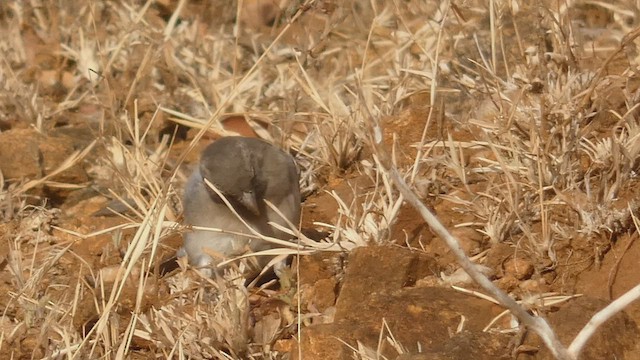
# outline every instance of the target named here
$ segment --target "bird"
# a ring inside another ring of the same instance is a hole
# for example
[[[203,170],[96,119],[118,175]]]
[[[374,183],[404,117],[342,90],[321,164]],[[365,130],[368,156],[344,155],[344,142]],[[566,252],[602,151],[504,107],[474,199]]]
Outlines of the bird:
[[[248,228],[229,208],[222,199],[205,181],[206,179],[217,188],[243,220],[260,234],[284,240],[291,240],[291,235],[270,225],[269,221],[288,228],[287,222],[297,226],[300,220],[301,204],[298,168],[294,159],[290,154],[261,139],[237,136],[229,136],[218,139],[206,147],[201,154],[198,165],[186,183],[183,201],[184,224],[193,226],[217,228],[224,232],[214,232],[195,229],[184,234],[183,246],[178,252],[178,257],[187,256],[191,266],[199,270],[206,276],[212,277],[216,266],[219,262],[250,252],[256,252],[276,247],[272,243],[243,235],[252,233]],[[270,258],[262,256],[256,257],[258,269],[264,267]],[[286,221],[265,203],[265,199],[273,204],[285,217]]]

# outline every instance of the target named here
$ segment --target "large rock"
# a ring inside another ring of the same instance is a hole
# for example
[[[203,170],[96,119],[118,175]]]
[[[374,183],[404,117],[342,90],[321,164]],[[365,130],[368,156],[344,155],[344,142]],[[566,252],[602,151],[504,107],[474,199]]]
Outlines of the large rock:
[[[420,252],[397,246],[370,246],[356,249],[350,254],[343,285],[340,291],[340,295],[336,304],[336,320],[347,320],[361,312],[362,304],[369,298],[378,294],[386,294],[407,287],[414,286],[417,280],[440,272],[434,259]]]
[[[416,280],[439,271],[433,259],[425,254],[398,247],[371,246],[354,250],[350,255],[336,304],[336,310],[332,323],[319,323],[303,328],[299,344],[301,359],[352,359],[357,351],[371,357],[405,360],[418,360],[509,359],[517,349],[519,359],[553,359],[546,347],[534,336],[529,336],[521,347],[514,349],[513,334],[486,333],[481,330],[504,309],[490,302],[443,287],[419,287]],[[639,332],[636,323],[625,313],[617,315],[603,326],[588,344],[580,359],[640,359],[637,347]],[[584,297],[567,303],[544,315],[566,346],[594,313],[605,306],[606,302]],[[308,279],[307,283],[317,283],[330,272],[319,269],[313,279]],[[298,351],[294,350],[291,357],[298,360]]]
[[[0,133],[0,169],[6,179],[15,180],[24,178],[31,179],[36,179],[46,175],[57,169],[72,153],[85,147],[93,136],[85,129],[66,129],[60,128],[52,131],[50,135],[45,135],[33,129],[15,129]],[[76,184],[87,181],[87,176],[80,163],[57,176],[53,180],[61,182],[66,182]]]
[[[25,178],[32,179],[42,177],[43,173],[42,164],[42,156],[39,145],[47,138],[40,133],[32,129],[17,129],[0,133],[0,168],[6,180]]]
[[[355,249],[349,257],[344,280],[336,306],[334,323],[313,325],[303,329],[300,346],[303,359],[351,359],[354,351],[349,347],[358,348],[358,343],[374,351],[380,348],[381,354],[391,359],[401,354],[385,339],[379,345],[381,333],[384,339],[391,335],[405,350],[405,354],[430,353],[434,356],[450,348],[457,349],[466,343],[474,344],[487,337],[478,332],[501,310],[490,302],[466,295],[448,288],[434,287],[414,287],[418,279],[439,272],[435,260],[425,254],[399,247],[373,246]],[[474,355],[474,359],[498,359],[504,354],[508,354],[505,338],[493,337],[493,345],[484,347]],[[456,335],[457,328],[464,318],[464,332]],[[458,351],[466,356],[468,351]]]
[[[616,315],[600,326],[586,345],[580,356],[580,360],[616,359],[620,360],[625,359],[631,360],[640,359],[640,349],[638,349],[638,342],[640,335],[637,324],[624,311]],[[608,301],[587,297],[580,297],[565,304],[557,311],[546,315],[548,321],[562,343],[568,346],[578,333],[588,322],[593,315],[607,305]],[[535,334],[529,343],[541,350],[534,356],[524,356],[517,359],[553,360],[554,358]]]
[[[509,354],[507,338],[493,334],[484,334],[480,331],[498,311],[497,307],[487,301],[465,295],[448,288],[426,287],[424,288],[407,288],[392,292],[380,292],[372,293],[359,300],[359,307],[347,316],[344,313],[331,324],[314,325],[303,329],[301,343],[302,359],[351,359],[354,352],[349,346],[357,349],[359,343],[373,350],[380,349],[380,353],[388,358],[395,358],[401,354],[385,339],[391,337],[404,348],[405,355],[423,353],[453,355],[449,359],[469,359],[468,355],[474,353],[473,359],[499,359]],[[464,318],[463,331],[460,335],[455,333]],[[478,342],[484,345],[478,347]]]

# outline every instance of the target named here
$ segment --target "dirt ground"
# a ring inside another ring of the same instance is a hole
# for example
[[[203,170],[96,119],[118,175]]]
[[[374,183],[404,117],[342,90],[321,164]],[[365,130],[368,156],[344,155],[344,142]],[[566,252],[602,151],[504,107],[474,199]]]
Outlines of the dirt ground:
[[[484,292],[461,271],[454,254],[394,188],[380,150],[374,145],[376,130],[393,166],[496,286],[548,321],[566,347],[594,313],[640,283],[638,227],[640,153],[638,5],[630,1],[523,4],[517,1],[454,1],[450,2],[380,1],[108,1],[85,4],[9,1],[0,6],[0,171],[0,358],[25,359],[56,358],[381,359],[552,359],[551,353],[535,334],[504,313],[503,307],[472,292]],[[262,137],[290,151],[300,165],[303,202],[300,249],[293,248],[290,274],[251,285],[234,265],[223,278],[205,279],[173,256],[182,242],[181,191],[204,146],[229,134]],[[640,303],[635,302],[606,323],[584,348],[581,359],[640,359]]]

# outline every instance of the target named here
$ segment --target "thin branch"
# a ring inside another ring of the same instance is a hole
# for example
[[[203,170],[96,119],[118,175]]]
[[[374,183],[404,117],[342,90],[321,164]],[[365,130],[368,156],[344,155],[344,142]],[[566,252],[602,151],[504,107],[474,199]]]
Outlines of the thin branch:
[[[569,347],[569,353],[573,358],[577,358],[586,343],[595,332],[597,328],[617,313],[621,311],[632,302],[640,298],[640,283],[600,311],[594,315],[581,331],[577,335]]]

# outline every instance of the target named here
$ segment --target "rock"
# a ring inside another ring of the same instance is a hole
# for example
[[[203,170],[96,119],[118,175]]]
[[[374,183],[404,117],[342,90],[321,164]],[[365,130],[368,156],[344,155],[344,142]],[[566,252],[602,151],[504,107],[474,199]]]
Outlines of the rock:
[[[600,326],[584,348],[580,356],[581,360],[600,359],[640,359],[640,352],[638,348],[640,333],[637,325],[625,312],[621,312]],[[546,317],[552,328],[559,338],[561,342],[567,346],[595,313],[599,311],[607,305],[607,301],[584,296],[565,303],[558,311],[547,314]],[[541,350],[534,356],[524,355],[518,359],[552,360],[554,358],[536,334],[525,343],[539,348]]]
[[[335,278],[338,272],[342,272],[342,259],[340,259],[341,255],[333,253],[319,252],[311,255],[299,257],[300,266],[300,274],[299,283],[302,285],[312,285],[321,280]]]
[[[498,243],[492,245],[487,253],[486,260],[484,264],[489,267],[495,269],[497,272],[497,277],[501,277],[504,276],[504,272],[503,265],[506,260],[514,255],[515,249],[511,245],[504,243]]]
[[[33,129],[13,129],[0,134],[0,169],[6,179],[15,180],[24,178],[31,179],[37,179],[49,174],[57,169],[74,151],[79,150],[86,146],[87,136],[78,134],[75,130],[70,134],[66,134],[63,130],[57,129],[53,131],[51,136],[47,136]],[[50,180],[58,182],[80,184],[87,181],[88,177],[82,166],[78,163]]]
[[[532,293],[536,294],[548,292],[550,291],[549,287],[544,278],[540,277],[542,278],[524,280],[518,284],[519,289],[527,293]]]
[[[107,197],[101,195],[92,189],[82,189],[70,193],[65,202],[60,208],[64,211],[64,215],[71,218],[80,218],[84,219],[101,211],[109,213],[106,208],[110,201]]]
[[[371,349],[377,349],[381,332],[385,336],[391,335],[409,353],[428,352],[443,353],[457,348],[457,354],[463,354],[473,349],[463,347],[464,341],[445,345],[455,333],[464,315],[464,329],[475,334],[480,333],[482,328],[490,321],[494,313],[498,312],[497,307],[487,301],[465,295],[448,288],[407,288],[390,292],[368,292],[363,295],[358,309],[347,315],[343,313],[333,324],[312,325],[302,329],[301,346],[302,359],[352,359],[353,351],[346,344],[358,349],[358,342]],[[477,358],[482,359],[495,359],[508,352],[506,339],[501,338],[498,343],[487,348],[492,350],[490,356]],[[380,345],[381,354],[389,359],[400,355],[388,342],[384,341]],[[297,351],[293,351],[293,359],[297,358]],[[465,359],[465,357],[452,357],[452,359]],[[344,301],[342,293],[339,301]]]
[[[516,279],[521,280],[529,279],[533,275],[534,269],[532,262],[526,259],[520,258],[511,258],[505,262],[504,266],[504,270],[505,274],[511,275],[515,277]]]
[[[461,247],[464,251],[467,256],[472,256],[477,254],[482,251],[482,247],[483,235],[475,229],[470,227],[462,227],[458,228],[454,228],[449,230],[452,236],[453,236],[458,240]]]
[[[299,282],[301,290],[301,301],[304,308],[314,311],[323,312],[329,308],[334,306],[336,301],[340,274],[337,273],[342,271],[342,261],[340,254],[327,253],[320,252],[309,256],[300,257],[300,275]]]
[[[315,309],[321,312],[335,305],[336,299],[336,293],[337,283],[336,279],[322,279],[317,282],[311,287],[307,289],[303,297],[308,309]]]
[[[513,359],[505,345],[509,343],[509,335],[503,334],[488,333],[479,331],[464,331],[454,335],[449,339],[432,351],[423,352],[418,354],[404,354],[397,357],[396,360],[465,360],[469,359],[480,360],[502,360]]]
[[[389,293],[410,286],[414,286],[418,280],[432,274],[441,272],[433,258],[417,251],[412,251],[405,248],[390,246],[369,246],[355,249],[349,256],[345,277],[336,306],[336,319],[346,319],[362,311],[362,303],[373,294],[380,293]]]
[[[302,329],[300,344],[300,354],[303,359],[352,359],[354,352],[349,346],[357,349],[360,345],[376,351],[379,347],[382,356],[394,358],[401,354],[385,340],[379,344],[381,334],[385,337],[390,335],[410,353],[431,352],[437,354],[457,351],[455,360],[472,350],[464,348],[465,342],[476,347],[483,335],[477,335],[501,309],[490,302],[463,294],[448,288],[436,287],[415,287],[417,280],[439,271],[433,258],[423,253],[399,247],[381,246],[371,246],[356,249],[350,254],[343,282],[336,305],[335,322],[328,324],[315,324]],[[481,349],[477,351],[477,359],[499,359],[504,354],[508,354],[506,340],[500,337],[495,346],[485,346],[489,355],[484,356]],[[462,321],[464,335],[454,336]],[[291,356],[296,360],[299,352],[294,350]],[[446,343],[455,337],[458,342]]]
[[[512,275],[507,275],[503,277],[494,281],[494,284],[500,288],[501,289],[508,293],[510,293],[515,289],[517,288],[518,284],[518,280]]]
[[[39,145],[46,137],[33,129],[16,129],[0,133],[0,171],[2,171],[4,178],[9,180],[25,178],[32,179],[41,177],[43,173],[41,165],[41,156]]]
[[[408,246],[419,249],[432,242],[434,236],[429,227],[421,216],[419,212],[409,204],[406,203],[401,206],[395,221],[391,227],[391,239],[400,244],[408,243]]]

